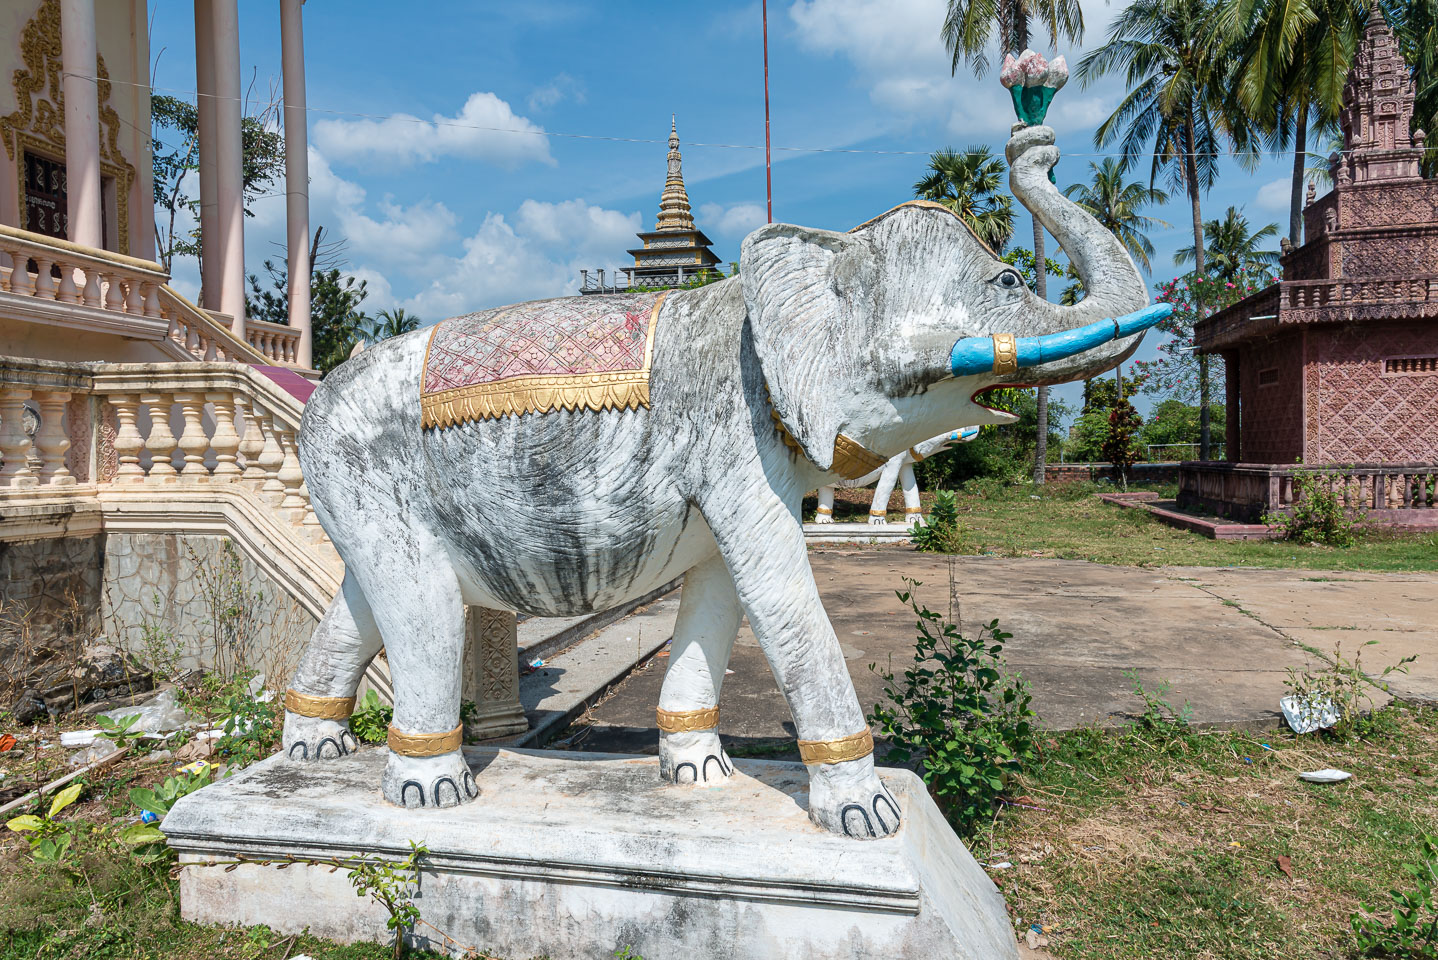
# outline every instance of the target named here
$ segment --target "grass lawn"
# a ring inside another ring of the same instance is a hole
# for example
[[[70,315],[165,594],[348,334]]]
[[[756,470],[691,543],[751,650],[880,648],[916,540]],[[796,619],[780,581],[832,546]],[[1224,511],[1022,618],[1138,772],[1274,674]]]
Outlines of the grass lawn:
[[[1343,743],[1318,735],[1171,732],[1142,730],[1069,732],[1050,739],[1041,765],[1024,779],[1014,806],[1006,806],[973,850],[1005,894],[1018,931],[1040,924],[1052,955],[1063,960],[1175,958],[1254,960],[1355,957],[1348,917],[1364,902],[1388,917],[1389,888],[1412,886],[1400,864],[1417,861],[1421,835],[1438,831],[1438,710],[1398,705],[1378,714],[1386,731]],[[1318,785],[1299,781],[1298,772],[1335,766],[1354,775],[1342,784]]]
[[[964,553],[1012,557],[1035,556],[1141,566],[1241,566],[1335,570],[1438,571],[1438,533],[1398,533],[1374,528],[1360,532],[1357,545],[1343,549],[1320,546],[1301,546],[1284,541],[1216,541],[1165,525],[1143,511],[1124,509],[1100,502],[1093,494],[1103,488],[1086,483],[1037,488],[1031,485],[1003,487],[986,485],[957,494]],[[862,521],[868,516],[870,490],[837,490],[834,517],[839,522]],[[903,523],[902,497],[896,492],[890,503],[890,523]],[[811,496],[805,500],[804,516],[811,519],[816,501]],[[927,492],[921,496],[927,513],[933,497]],[[1173,496],[1172,487],[1158,490],[1165,496]]]

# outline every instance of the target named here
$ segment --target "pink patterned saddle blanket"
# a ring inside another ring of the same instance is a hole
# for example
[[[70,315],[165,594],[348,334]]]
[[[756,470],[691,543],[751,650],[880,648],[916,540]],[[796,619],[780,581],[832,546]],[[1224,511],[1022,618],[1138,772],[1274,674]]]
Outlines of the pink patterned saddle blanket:
[[[422,374],[421,401],[423,428],[442,428],[469,421],[562,410],[635,409],[649,405],[649,376],[655,325],[664,292],[585,296],[537,301],[447,319],[435,325],[431,333]]]

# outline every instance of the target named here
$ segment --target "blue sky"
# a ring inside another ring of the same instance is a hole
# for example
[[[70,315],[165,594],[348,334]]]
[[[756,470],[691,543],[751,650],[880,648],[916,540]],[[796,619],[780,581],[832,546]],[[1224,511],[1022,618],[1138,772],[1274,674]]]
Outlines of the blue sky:
[[[621,266],[636,230],[652,228],[664,175],[669,116],[677,114],[686,181],[697,218],[723,261],[737,259],[741,237],[764,220],[763,90],[760,4],[534,0],[521,4],[435,0],[409,8],[377,0],[309,0],[304,11],[310,117],[312,221],[345,238],[348,270],[368,280],[371,311],[398,304],[429,321],[495,305],[575,291],[580,269]],[[943,0],[773,0],[769,8],[774,219],[844,230],[908,198],[931,150],[983,143],[1000,154],[1014,114],[996,75],[952,77],[939,38]],[[1072,80],[1049,114],[1065,156],[1057,170],[1060,186],[1087,178],[1094,127],[1118,104],[1122,87],[1112,79],[1085,90]],[[186,0],[151,0],[155,87],[179,95],[194,89],[193,4]],[[1279,158],[1250,173],[1226,163],[1220,183],[1205,200],[1206,216],[1241,204],[1255,223],[1286,222],[1288,159]],[[274,3],[240,3],[243,80],[257,103],[280,91],[279,16]],[[282,253],[284,206],[278,185],[247,223],[248,270]],[[1174,225],[1155,234],[1154,280],[1173,276],[1172,251],[1192,241],[1185,201],[1152,211]],[[1083,49],[1060,49],[1072,63],[1101,41],[1117,6],[1085,2],[1087,33]],[[193,293],[194,267],[176,264],[176,283]],[[1015,236],[1031,237],[1031,222],[1022,217]],[[1072,384],[1058,394],[1073,402],[1080,391]],[[1139,357],[1153,356],[1155,343],[1145,342]]]

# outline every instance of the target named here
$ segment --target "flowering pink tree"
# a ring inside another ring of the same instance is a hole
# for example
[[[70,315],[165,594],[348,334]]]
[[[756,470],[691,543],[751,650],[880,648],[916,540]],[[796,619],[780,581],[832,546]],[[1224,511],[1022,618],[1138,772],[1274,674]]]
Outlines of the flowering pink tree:
[[[1159,285],[1155,300],[1173,305],[1174,311],[1157,326],[1171,337],[1159,347],[1159,357],[1152,361],[1136,361],[1135,366],[1144,383],[1144,392],[1192,403],[1197,399],[1205,439],[1208,432],[1208,412],[1211,401],[1211,380],[1225,377],[1220,356],[1198,356],[1194,351],[1194,324],[1202,318],[1213,314],[1264,288],[1272,281],[1266,271],[1250,268],[1238,271],[1232,278],[1195,273],[1182,275]],[[1201,456],[1207,456],[1208,443],[1203,442]]]

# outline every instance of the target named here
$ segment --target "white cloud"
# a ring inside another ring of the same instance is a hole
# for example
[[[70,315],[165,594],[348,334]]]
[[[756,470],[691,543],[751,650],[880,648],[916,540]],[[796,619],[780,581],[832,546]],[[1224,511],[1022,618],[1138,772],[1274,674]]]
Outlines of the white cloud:
[[[352,163],[371,159],[401,164],[433,161],[442,157],[453,156],[479,160],[511,169],[531,160],[554,164],[543,128],[524,117],[516,115],[508,103],[490,92],[472,93],[454,118],[438,114],[428,121],[403,113],[383,119],[326,119],[313,124],[314,143],[328,155]]]
[[[1259,188],[1256,199],[1256,205],[1259,209],[1276,212],[1286,212],[1290,209],[1292,181],[1291,177],[1284,177],[1268,183]]]
[[[511,219],[500,213],[489,213],[477,231],[463,242],[464,253],[458,257],[442,257],[431,261],[428,270],[434,277],[426,288],[402,304],[430,321],[501,304],[577,292],[581,269],[612,268],[622,262],[624,250],[635,243],[634,235],[640,228],[640,216],[598,207],[577,199],[555,203],[525,200]]]
[[[569,74],[561,72],[550,81],[531,92],[526,101],[530,110],[538,112],[546,110],[566,100],[579,104],[585,103],[587,97],[584,85]]]
[[[951,75],[950,58],[940,37],[946,9],[945,0],[796,0],[789,12],[802,49],[815,54],[842,56],[853,62],[859,83],[868,88],[871,101],[905,119],[943,122],[952,137],[1004,136],[1014,120],[1006,92],[999,86],[997,47],[990,54],[990,72],[980,79],[964,66]],[[1059,132],[1089,129],[1112,112],[1119,85],[1111,80],[1082,91],[1073,82],[1048,120]],[[1115,12],[1106,4],[1084,0],[1086,47],[1096,46],[1104,41],[1108,21]],[[1084,49],[1062,49],[1072,68]]]
[[[706,203],[699,207],[697,213],[697,221],[700,228],[713,235],[738,238],[744,236],[767,221],[767,215],[764,206],[754,203],[739,203],[728,207],[715,203]]]

